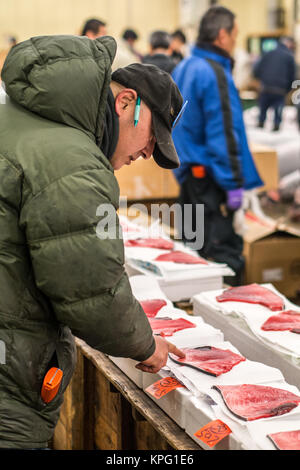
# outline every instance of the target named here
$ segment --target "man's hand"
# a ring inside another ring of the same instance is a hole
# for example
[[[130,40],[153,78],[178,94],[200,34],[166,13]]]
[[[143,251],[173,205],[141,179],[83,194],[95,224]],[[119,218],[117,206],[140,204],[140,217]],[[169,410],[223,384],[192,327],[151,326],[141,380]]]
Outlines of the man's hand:
[[[243,189],[241,188],[233,190],[231,190],[227,191],[227,207],[232,211],[236,211],[241,208],[241,207],[243,203]]]
[[[184,358],[185,354],[174,345],[170,343],[163,338],[159,336],[154,336],[156,344],[156,348],[154,354],[144,361],[136,365],[135,367],[140,370],[144,372],[153,373],[157,373],[160,369],[166,365],[168,358],[168,353],[170,352],[176,355],[180,358]]]

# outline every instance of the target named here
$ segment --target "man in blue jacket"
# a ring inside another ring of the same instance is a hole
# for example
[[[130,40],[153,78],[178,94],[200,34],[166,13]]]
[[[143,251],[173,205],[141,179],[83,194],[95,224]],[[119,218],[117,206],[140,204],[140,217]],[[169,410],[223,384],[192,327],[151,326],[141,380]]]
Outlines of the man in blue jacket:
[[[294,42],[292,38],[286,37],[282,37],[276,49],[263,55],[254,68],[254,76],[261,81],[262,88],[259,99],[260,114],[259,119],[259,127],[263,127],[266,118],[267,112],[270,107],[274,109],[274,131],[278,131],[281,123],[283,110],[285,102],[285,97],[292,88],[292,84],[296,77],[296,66],[292,51],[294,46]]]
[[[173,77],[188,104],[180,122],[173,132],[173,139],[182,165],[175,171],[175,175],[181,186],[180,202],[182,207],[184,226],[183,233],[194,232],[198,229],[196,218],[196,204],[204,204],[205,223],[204,230],[204,246],[199,252],[202,256],[220,262],[226,262],[236,273],[235,284],[241,283],[244,264],[242,238],[234,232],[233,225],[234,212],[241,207],[244,189],[248,190],[262,185],[249,150],[244,125],[240,99],[232,77],[233,61],[230,54],[233,52],[238,32],[234,14],[226,8],[218,6],[209,9],[201,20],[196,47],[191,50],[191,56],[182,61],[173,72]],[[185,204],[193,204],[193,218],[186,220],[184,209]]]

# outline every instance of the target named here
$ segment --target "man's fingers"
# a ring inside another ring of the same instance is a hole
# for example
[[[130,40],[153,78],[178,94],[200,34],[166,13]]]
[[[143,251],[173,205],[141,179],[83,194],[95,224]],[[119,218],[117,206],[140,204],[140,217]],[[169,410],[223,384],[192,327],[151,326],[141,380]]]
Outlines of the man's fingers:
[[[156,367],[151,366],[147,366],[143,364],[139,363],[141,364],[137,364],[135,367],[140,370],[147,373],[156,373],[161,369]]]
[[[179,349],[173,344],[168,342],[169,349],[169,353],[170,352],[174,354],[180,358],[185,358],[186,356],[184,352]]]

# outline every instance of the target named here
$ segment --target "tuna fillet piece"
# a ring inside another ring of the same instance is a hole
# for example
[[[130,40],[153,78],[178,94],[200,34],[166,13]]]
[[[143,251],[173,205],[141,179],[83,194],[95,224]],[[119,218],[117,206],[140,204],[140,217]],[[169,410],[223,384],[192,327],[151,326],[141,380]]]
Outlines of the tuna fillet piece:
[[[125,248],[126,247],[135,247],[152,248],[166,250],[171,250],[174,248],[174,244],[172,241],[166,240],[162,238],[142,238],[144,239],[128,240],[124,243]]]
[[[286,390],[267,386],[248,384],[243,385],[227,386],[214,386],[212,387],[220,392],[227,407],[235,416],[245,421],[253,421],[259,419],[279,416],[288,413],[300,404],[300,397]]]
[[[160,299],[153,299],[149,300],[144,300],[139,302],[141,305],[145,313],[148,318],[154,318],[161,309],[163,307],[167,305],[167,301]]]
[[[216,377],[228,372],[235,366],[241,362],[246,360],[245,358],[228,350],[224,350],[209,346],[194,348],[196,349],[184,348],[180,349],[186,354],[186,357],[182,359],[178,359],[178,357],[172,354],[169,355],[171,359],[178,364],[191,367],[209,375]]]
[[[300,313],[295,311],[291,311],[282,312],[269,318],[262,326],[261,329],[265,331],[290,331],[294,333],[300,334]]]
[[[270,290],[264,287],[257,284],[253,284],[245,286],[237,287],[233,287],[226,290],[221,295],[216,297],[216,300],[219,302],[234,301],[255,304],[259,304],[264,306],[268,308],[273,311],[279,311],[284,310],[284,303],[283,299]]]
[[[297,431],[280,432],[268,435],[267,437],[270,439],[278,450],[300,450],[300,430],[295,430]]]
[[[201,264],[208,265],[208,262],[202,258],[183,252],[179,251],[173,251],[173,252],[161,255],[157,257],[154,261],[159,261],[172,262],[182,264]]]
[[[185,319],[179,318],[181,319],[159,318],[149,318],[149,321],[154,334],[156,334],[167,337],[169,336],[173,336],[174,333],[183,330],[192,328],[196,328],[196,325],[192,323]]]

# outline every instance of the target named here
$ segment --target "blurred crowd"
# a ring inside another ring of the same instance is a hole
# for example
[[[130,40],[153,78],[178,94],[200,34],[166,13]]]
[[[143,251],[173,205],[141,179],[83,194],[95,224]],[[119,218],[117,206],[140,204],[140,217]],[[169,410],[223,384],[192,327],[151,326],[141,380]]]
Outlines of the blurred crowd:
[[[117,55],[113,64],[113,70],[137,62],[154,64],[171,73],[173,69],[187,54],[188,49],[186,36],[182,30],[178,29],[172,32],[162,31],[161,30],[155,31],[150,35],[148,43],[148,49],[146,53],[139,51],[136,45],[140,38],[138,33],[134,29],[128,28],[121,33],[120,38],[116,38],[118,46],[117,51]],[[90,18],[85,22],[80,31],[80,35],[89,37],[91,39],[95,39],[102,36],[109,35],[109,30],[106,22],[97,18]],[[17,43],[16,37],[7,38],[8,47],[4,50],[0,52],[0,72],[7,54],[11,48]]]

